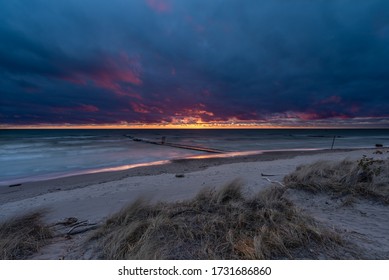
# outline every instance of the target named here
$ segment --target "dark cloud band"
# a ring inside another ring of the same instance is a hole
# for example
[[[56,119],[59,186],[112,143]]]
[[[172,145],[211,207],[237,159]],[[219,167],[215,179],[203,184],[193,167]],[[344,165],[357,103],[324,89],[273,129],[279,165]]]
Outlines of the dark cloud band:
[[[0,2],[0,118],[3,125],[62,123],[87,124],[148,123],[240,123],[294,126],[317,125],[374,126],[387,127],[389,118],[389,2],[381,0],[308,1],[247,1],[229,0],[209,1],[149,0],[127,1],[80,1],[16,0]]]

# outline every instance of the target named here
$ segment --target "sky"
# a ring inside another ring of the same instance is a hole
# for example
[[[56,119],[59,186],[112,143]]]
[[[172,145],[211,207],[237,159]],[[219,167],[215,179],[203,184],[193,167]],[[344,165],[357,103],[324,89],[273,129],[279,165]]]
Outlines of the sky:
[[[0,0],[0,127],[75,127],[79,126],[164,127],[365,127],[389,128],[389,1],[385,0],[184,0],[11,0]]]

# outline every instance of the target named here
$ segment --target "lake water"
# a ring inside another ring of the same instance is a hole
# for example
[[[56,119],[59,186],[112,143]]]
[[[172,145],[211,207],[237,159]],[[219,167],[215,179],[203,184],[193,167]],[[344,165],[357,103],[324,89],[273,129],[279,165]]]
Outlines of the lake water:
[[[250,130],[206,130],[197,129],[193,130],[0,130],[0,185],[4,185],[26,181],[52,178],[75,174],[93,172],[112,167],[121,167],[126,168],[130,165],[208,154],[203,152],[149,144],[130,140],[126,135],[153,141],[161,141],[162,137],[166,137],[167,142],[222,150],[228,152],[236,152],[301,149],[329,149],[335,136],[334,148],[370,148],[377,144],[389,145],[389,130],[381,129],[333,129],[272,129]]]

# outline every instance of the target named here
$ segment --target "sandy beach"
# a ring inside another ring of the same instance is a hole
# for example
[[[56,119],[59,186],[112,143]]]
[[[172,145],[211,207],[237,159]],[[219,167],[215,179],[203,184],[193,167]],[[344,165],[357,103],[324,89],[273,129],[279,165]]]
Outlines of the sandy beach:
[[[242,180],[244,184],[244,195],[249,196],[270,186],[272,182],[281,187],[284,177],[294,171],[298,166],[321,160],[340,161],[345,159],[358,160],[364,155],[376,159],[387,159],[389,154],[384,148],[382,153],[377,154],[375,149],[365,149],[361,150],[335,150],[272,152],[262,154],[223,158],[177,160],[166,164],[140,167],[121,171],[89,174],[36,182],[26,182],[14,187],[4,186],[0,187],[0,221],[31,212],[37,209],[45,209],[44,222],[51,224],[73,217],[91,224],[100,224],[113,214],[140,197],[154,201],[174,202],[191,198],[205,187],[218,188],[236,179]],[[323,194],[317,195],[298,190],[287,190],[287,197],[307,213],[322,223],[345,234],[346,239],[357,244],[366,251],[366,255],[374,259],[389,258],[389,211],[386,205],[381,204],[362,199],[355,202],[352,207],[340,207],[343,198],[336,198]],[[69,239],[59,237],[31,257],[35,259],[85,259],[96,257],[81,245],[89,233],[81,233]]]

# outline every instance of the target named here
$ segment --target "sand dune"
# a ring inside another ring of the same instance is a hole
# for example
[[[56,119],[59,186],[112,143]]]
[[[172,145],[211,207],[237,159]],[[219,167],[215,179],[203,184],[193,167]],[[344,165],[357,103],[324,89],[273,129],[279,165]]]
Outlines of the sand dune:
[[[138,169],[100,174],[93,174],[42,182],[26,183],[19,187],[10,188],[6,187],[1,188],[0,220],[4,220],[13,216],[31,212],[37,209],[47,209],[44,221],[49,224],[55,223],[70,217],[75,217],[80,221],[86,221],[91,224],[101,224],[110,216],[132,202],[141,197],[156,201],[174,202],[192,198],[204,187],[220,187],[238,178],[244,182],[243,194],[248,197],[270,186],[269,180],[282,183],[284,176],[292,172],[300,165],[314,162],[318,160],[341,160],[345,159],[356,160],[365,155],[372,158],[383,159],[388,157],[388,153],[376,154],[374,149],[369,150],[308,152],[302,153],[279,153],[231,159],[179,161],[169,165],[144,167]],[[389,229],[389,206],[361,199],[355,202],[352,207],[339,207],[341,201],[326,194],[312,194],[299,190],[288,190],[285,195],[307,213],[330,227],[343,232],[346,239],[357,244],[368,252],[369,258],[388,258],[389,240],[386,234]],[[95,258],[82,245],[88,233],[75,235],[71,240],[59,237],[32,257],[36,259],[83,258]]]

